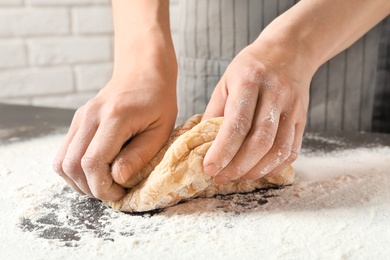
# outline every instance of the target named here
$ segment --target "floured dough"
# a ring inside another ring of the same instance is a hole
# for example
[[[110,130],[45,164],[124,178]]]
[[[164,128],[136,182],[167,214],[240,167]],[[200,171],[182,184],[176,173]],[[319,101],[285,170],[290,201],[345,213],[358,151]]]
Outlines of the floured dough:
[[[203,158],[214,140],[223,121],[223,118],[215,118],[200,122],[202,115],[195,115],[189,119],[186,123],[174,130],[165,146],[159,152],[149,163],[145,168],[133,177],[124,185],[128,190],[126,196],[119,201],[115,202],[107,202],[107,204],[117,210],[131,212],[140,212],[163,208],[174,205],[181,201],[199,197],[211,197],[217,194],[225,194],[249,192],[260,188],[275,187],[292,184],[294,177],[294,169],[290,166],[288,167],[279,174],[269,177],[264,177],[255,181],[233,181],[223,185],[219,185],[214,183],[212,178],[203,172]]]

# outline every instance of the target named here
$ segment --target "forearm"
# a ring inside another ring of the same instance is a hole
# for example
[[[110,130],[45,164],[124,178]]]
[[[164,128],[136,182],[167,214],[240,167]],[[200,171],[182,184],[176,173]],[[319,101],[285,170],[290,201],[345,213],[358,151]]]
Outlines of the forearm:
[[[268,41],[273,41],[285,43],[287,48],[298,55],[302,55],[310,63],[309,67],[313,72],[321,65],[351,45],[363,35],[388,15],[390,14],[390,1],[386,0],[301,0],[300,2],[276,19],[264,30],[259,39],[265,39]]]
[[[112,0],[115,38],[114,49],[114,78],[120,78],[127,77],[133,68],[132,66],[138,67],[145,63],[149,66],[157,66],[161,69],[166,70],[166,73],[175,74],[177,69],[176,59],[170,32],[169,13],[169,0]]]

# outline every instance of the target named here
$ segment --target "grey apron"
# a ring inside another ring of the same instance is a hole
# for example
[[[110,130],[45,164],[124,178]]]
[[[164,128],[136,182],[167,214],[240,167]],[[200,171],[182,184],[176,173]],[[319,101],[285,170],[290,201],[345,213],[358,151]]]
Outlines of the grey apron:
[[[197,113],[203,113],[212,93],[214,88],[230,62],[238,52],[256,39],[262,30],[276,17],[294,5],[297,1],[285,0],[180,0],[181,16],[180,40],[178,48],[179,73],[178,82],[178,100],[179,110],[178,123]],[[335,130],[358,131],[371,131],[374,97],[376,81],[376,71],[378,60],[378,49],[381,27],[378,25],[369,32],[352,46],[332,59],[321,67],[313,78],[310,91],[310,102],[307,117],[307,130]]]

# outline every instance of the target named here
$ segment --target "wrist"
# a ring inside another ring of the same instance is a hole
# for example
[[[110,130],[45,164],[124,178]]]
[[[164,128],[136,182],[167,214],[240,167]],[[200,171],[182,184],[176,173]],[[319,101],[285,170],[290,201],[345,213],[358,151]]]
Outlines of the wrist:
[[[264,29],[254,43],[255,45],[266,44],[268,47],[269,54],[280,62],[280,65],[284,65],[289,67],[293,67],[298,70],[297,74],[308,74],[312,76],[322,64],[320,57],[317,52],[316,45],[313,39],[308,36],[308,29],[304,29],[299,21],[294,21],[281,16],[274,20],[271,24]]]
[[[170,77],[173,75],[176,81],[177,67],[177,63],[170,31],[169,16],[169,0],[136,0],[132,1],[124,0],[112,0],[115,36],[114,47],[114,65],[113,78],[118,79],[124,79],[135,73],[144,73],[148,71],[158,71]]]
[[[388,15],[390,11],[390,2],[383,0],[373,0],[369,1],[361,0],[333,0],[335,1],[321,0],[314,1],[308,0],[302,0],[277,18],[268,26],[264,29],[259,38],[265,39],[279,46],[284,46],[290,53],[286,56],[291,56],[302,60],[301,64],[307,68],[311,73],[316,71],[320,66],[336,55],[350,46],[365,33],[382,19]]]
[[[113,76],[115,78],[125,78],[136,72],[148,73],[146,71],[160,71],[163,73],[176,77],[178,68],[177,61],[173,45],[172,43],[166,42],[160,39],[156,41],[156,36],[151,37],[140,37],[136,39],[123,48],[115,48],[115,52]]]
[[[258,57],[256,58],[269,68],[284,74],[296,82],[302,82],[304,76],[309,82],[320,65],[314,60],[310,52],[307,51],[300,39],[295,37],[295,35],[291,36],[285,31],[281,30],[264,30],[262,34],[248,47],[253,49],[252,54]]]

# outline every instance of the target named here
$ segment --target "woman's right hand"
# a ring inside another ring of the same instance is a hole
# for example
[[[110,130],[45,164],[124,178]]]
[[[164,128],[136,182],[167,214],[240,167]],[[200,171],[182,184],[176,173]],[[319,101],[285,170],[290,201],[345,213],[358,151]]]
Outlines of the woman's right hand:
[[[76,111],[69,130],[54,162],[54,169],[70,185],[79,192],[99,199],[117,201],[125,195],[125,190],[118,184],[123,184],[133,175],[144,167],[165,143],[174,125],[177,113],[176,96],[176,81],[177,67],[175,59],[170,62],[166,62],[162,59],[157,59],[157,62],[139,62],[133,67],[129,65],[131,73],[124,79],[119,80],[114,78],[92,99]]]
[[[177,64],[169,27],[169,0],[156,1],[152,0],[134,1],[112,0],[115,36],[114,47],[114,68],[112,80],[92,99],[85,105],[77,110],[65,139],[54,161],[54,169],[60,175],[76,190],[83,194],[103,200],[117,201],[125,195],[125,190],[120,186],[146,165],[165,143],[174,125],[177,113],[176,94]]]

